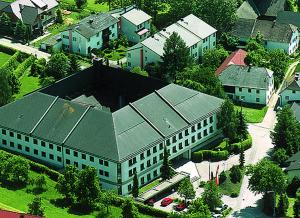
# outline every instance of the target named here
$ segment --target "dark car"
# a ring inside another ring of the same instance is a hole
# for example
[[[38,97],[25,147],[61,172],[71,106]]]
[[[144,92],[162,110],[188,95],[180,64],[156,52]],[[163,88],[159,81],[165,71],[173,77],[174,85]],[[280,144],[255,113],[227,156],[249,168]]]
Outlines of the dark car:
[[[150,206],[154,206],[155,200],[156,199],[151,198],[153,199],[150,199],[147,201],[146,202],[147,205]]]
[[[178,211],[182,211],[183,210],[188,206],[183,202],[181,203],[177,205],[176,205],[175,209]]]
[[[164,198],[161,202],[161,206],[167,206],[173,202],[173,199],[169,198]]]

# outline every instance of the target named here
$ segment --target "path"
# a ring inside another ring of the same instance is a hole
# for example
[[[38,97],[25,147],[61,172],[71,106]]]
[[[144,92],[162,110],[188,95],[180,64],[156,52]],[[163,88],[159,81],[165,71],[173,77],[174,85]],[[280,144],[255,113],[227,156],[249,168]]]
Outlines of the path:
[[[5,38],[0,38],[0,44],[4,46],[12,48],[23,52],[29,54],[36,55],[38,59],[39,58],[45,58],[47,61],[51,55],[47,53],[38,50],[38,49],[25,45],[22,44],[18,42],[15,42],[9,39]]]

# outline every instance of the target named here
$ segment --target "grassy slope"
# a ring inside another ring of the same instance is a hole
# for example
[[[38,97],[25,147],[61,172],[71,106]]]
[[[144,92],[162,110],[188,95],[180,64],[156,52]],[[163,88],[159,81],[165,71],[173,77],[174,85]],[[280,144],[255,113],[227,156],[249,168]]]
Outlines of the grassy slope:
[[[258,123],[262,122],[264,117],[266,113],[268,108],[266,107],[260,108],[260,109],[244,107],[243,105],[242,110],[245,116],[247,122],[250,123]],[[235,106],[236,109],[239,110],[242,108],[239,106]]]
[[[1,52],[0,53],[0,67],[7,61],[10,59],[11,55]]]

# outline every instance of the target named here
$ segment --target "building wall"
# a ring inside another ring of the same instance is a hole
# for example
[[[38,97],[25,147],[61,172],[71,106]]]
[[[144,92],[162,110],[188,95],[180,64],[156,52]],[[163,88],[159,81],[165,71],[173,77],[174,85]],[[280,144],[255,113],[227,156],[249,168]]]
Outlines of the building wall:
[[[281,106],[285,106],[289,101],[293,102],[291,101],[300,101],[300,91],[295,91],[286,89],[284,90],[280,93],[280,104]]]
[[[140,37],[137,33],[139,30],[146,29],[150,30],[150,20],[147,21],[137,26],[121,16],[121,30],[123,34],[127,37],[128,41],[135,43],[141,42],[142,41],[150,36],[150,31]]]
[[[130,69],[136,66],[141,66],[141,55],[143,51],[143,45],[139,43],[136,47],[131,50],[127,51],[126,55],[127,57],[127,68]]]
[[[289,49],[288,54],[293,54],[298,49],[299,45],[300,37],[299,39],[300,35],[299,30],[298,30],[294,32],[291,38],[291,41],[289,45]]]
[[[257,104],[266,105],[267,103],[267,91],[264,89],[257,89],[242,87],[234,87],[235,91],[235,93],[226,93],[229,97],[230,98],[236,101],[241,101],[241,100],[246,103]]]

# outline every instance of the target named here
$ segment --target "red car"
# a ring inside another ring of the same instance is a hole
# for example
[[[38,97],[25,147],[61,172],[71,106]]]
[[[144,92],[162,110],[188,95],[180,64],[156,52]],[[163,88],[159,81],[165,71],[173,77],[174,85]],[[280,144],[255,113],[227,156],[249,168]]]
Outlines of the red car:
[[[173,201],[173,199],[169,198],[164,198],[161,202],[161,206],[166,206],[172,203]]]
[[[187,207],[185,203],[183,202],[181,203],[177,205],[176,205],[175,209],[178,211],[182,211],[183,210]]]

